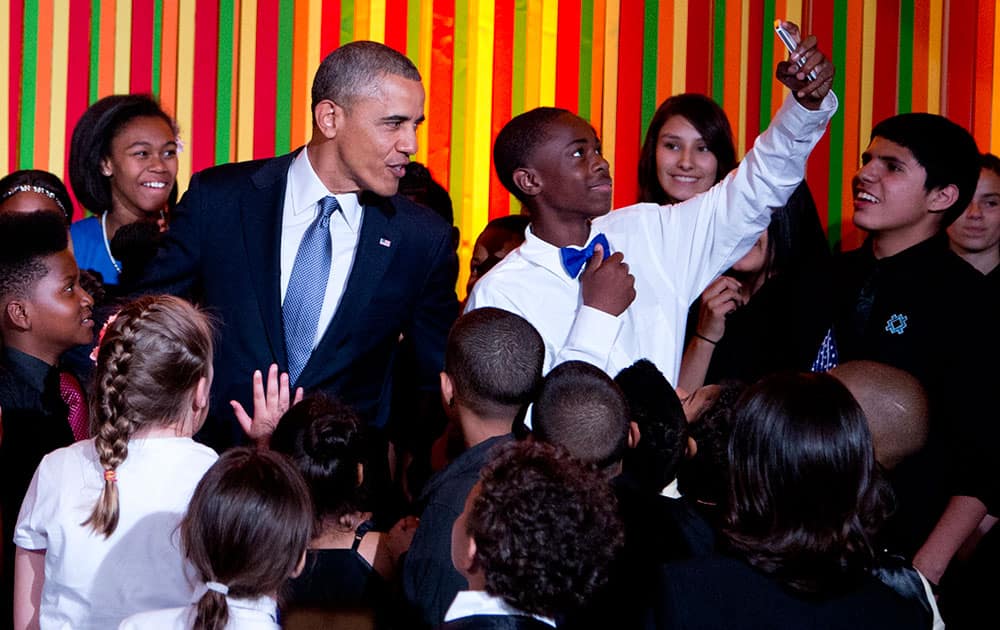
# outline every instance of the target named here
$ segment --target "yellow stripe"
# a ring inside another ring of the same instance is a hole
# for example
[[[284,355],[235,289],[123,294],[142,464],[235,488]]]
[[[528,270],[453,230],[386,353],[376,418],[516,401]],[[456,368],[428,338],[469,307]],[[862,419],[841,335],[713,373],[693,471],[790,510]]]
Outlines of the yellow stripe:
[[[415,61],[421,74],[426,94],[429,95],[434,79],[431,75],[431,59],[434,42],[432,41],[433,35],[433,0],[422,0],[420,7],[420,41],[419,58]],[[428,124],[423,124],[418,129],[418,150],[416,156],[417,161],[426,164],[428,157]],[[425,117],[428,114],[425,101]]]
[[[305,121],[304,129],[307,135],[304,141],[308,141],[312,133],[313,120],[311,90],[313,78],[321,63],[322,9],[322,0],[309,0],[308,11],[309,22],[308,27],[308,40],[306,52],[306,63],[304,69],[306,73],[307,99],[306,97],[307,106],[302,113],[293,112],[293,115],[300,115],[304,117]]]
[[[114,92],[120,94],[129,94],[131,50],[131,38],[132,4],[131,0],[119,0],[116,4],[115,27]]]
[[[612,175],[614,172],[614,165],[616,137],[617,93],[620,7],[619,0],[607,0],[605,11],[604,49],[605,53],[604,64],[603,104],[601,138],[603,147],[605,147],[604,156],[609,163]]]
[[[1000,111],[1000,10],[995,12],[995,21],[993,39],[994,50],[993,63],[993,68],[994,72],[993,79],[992,108],[993,116],[991,122],[991,129],[990,152],[994,154],[1000,154],[1000,120],[997,115]]]
[[[543,3],[541,23],[541,47],[540,51],[541,81],[539,88],[539,106],[554,106],[555,100],[558,18],[558,0],[548,0]]]
[[[13,170],[9,162],[9,148],[13,140],[10,136],[8,123],[11,114],[9,104],[10,99],[9,88],[10,69],[9,62],[0,63],[0,172],[5,174]],[[10,0],[0,0],[0,41],[10,42]]]
[[[240,13],[240,27],[238,81],[237,97],[233,99],[237,109],[236,159],[240,161],[253,159],[254,121],[254,104],[257,0],[241,0]]]
[[[942,65],[944,60],[942,52],[943,24],[943,0],[930,0],[930,16],[928,50],[928,113],[941,114],[941,109]]]
[[[813,28],[803,24],[802,19],[802,0],[786,0],[785,12],[786,20],[794,23],[800,27],[800,37],[804,38],[813,32]],[[776,114],[790,90],[779,81],[775,79],[771,82],[774,87],[772,97],[772,117]],[[774,43],[777,53],[782,56],[774,59],[787,59],[787,52],[784,46],[771,32],[767,35]],[[831,50],[832,46],[827,42],[820,42],[820,47],[828,54],[832,54]],[[768,71],[773,75],[774,67]]]
[[[178,0],[179,4],[178,18],[177,101],[176,117],[180,128],[190,134],[193,127],[193,86],[195,34],[195,13],[197,0]],[[181,193],[186,190],[192,173],[192,149],[189,135],[186,149],[179,154],[177,182]]]
[[[62,178],[64,174],[66,122],[68,65],[69,13],[68,7],[56,6],[53,12],[51,98],[50,108],[49,161],[48,170]]]
[[[526,50],[525,57],[526,61],[525,76],[525,101],[524,106],[525,112],[541,105],[541,98],[540,87],[542,62],[541,58],[542,18],[542,0],[528,0],[526,20]]]
[[[687,41],[688,0],[677,0],[674,5],[672,62],[672,94],[679,94],[686,91],[686,65]]]
[[[385,23],[386,17],[385,4],[385,0],[373,0],[369,6],[369,34],[368,38],[374,41],[385,42]],[[405,19],[405,16],[400,16],[396,19]]]
[[[494,12],[493,2],[488,0],[472,0],[469,9],[468,81],[466,88],[466,104],[465,135],[466,141],[463,197],[456,208],[456,224],[471,246],[474,237],[488,221],[489,207],[492,95],[493,74]],[[471,249],[466,245],[460,253],[461,261],[458,287],[464,287],[468,278],[468,261],[471,257]]]
[[[872,117],[874,82],[876,15],[876,0],[864,0],[862,24],[862,40],[859,115],[859,138],[867,138],[873,125]]]
[[[747,42],[749,42],[749,22],[750,0],[743,0],[741,10],[741,42],[745,43],[741,46],[739,76],[740,80],[739,108],[737,129],[733,132],[737,134],[736,142],[737,146],[737,155],[740,160],[746,151],[747,106],[748,92],[747,86],[749,69],[749,58]]]

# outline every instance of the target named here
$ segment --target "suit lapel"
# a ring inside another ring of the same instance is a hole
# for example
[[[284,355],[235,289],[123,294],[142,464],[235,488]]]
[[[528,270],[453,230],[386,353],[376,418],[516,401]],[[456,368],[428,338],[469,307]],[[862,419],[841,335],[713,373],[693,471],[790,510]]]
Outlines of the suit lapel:
[[[300,376],[299,383],[307,386],[312,383],[311,378],[316,366],[324,366],[324,373],[332,372],[327,365],[336,358],[336,349],[346,337],[378,289],[402,237],[398,230],[398,225],[393,219],[395,210],[389,200],[365,196],[361,197],[364,204],[364,215],[353,265],[340,303],[334,316]]]
[[[291,154],[267,162],[251,179],[254,186],[244,191],[240,201],[242,217],[243,236],[248,257],[248,265],[267,339],[272,355],[279,365],[286,365],[287,361],[281,315],[280,280],[280,259],[281,221],[288,167],[295,154]]]

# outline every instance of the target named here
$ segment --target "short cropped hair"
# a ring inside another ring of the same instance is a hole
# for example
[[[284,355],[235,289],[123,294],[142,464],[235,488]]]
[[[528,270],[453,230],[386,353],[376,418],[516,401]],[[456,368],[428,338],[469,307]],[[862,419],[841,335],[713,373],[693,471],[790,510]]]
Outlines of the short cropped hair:
[[[43,210],[29,213],[8,213],[0,214],[0,298],[6,300],[13,297],[27,297],[37,282],[49,272],[43,259],[68,249],[68,240],[67,231],[62,216],[53,212]]]
[[[1000,177],[1000,158],[991,153],[985,153],[980,156],[980,166],[982,170],[988,170]]]
[[[467,534],[476,542],[476,560],[483,569],[488,594],[503,598],[507,603],[523,612],[551,617],[562,615],[582,605],[607,582],[610,564],[623,543],[622,525],[617,514],[617,503],[609,483],[591,468],[574,459],[562,449],[552,445],[528,441],[507,444],[481,473],[479,495],[472,501],[466,521]]]
[[[676,477],[678,466],[685,452],[687,443],[687,423],[682,404],[674,389],[652,362],[643,359],[621,371],[614,379],[623,392],[629,408],[631,421],[638,425],[640,438],[636,446],[625,453],[624,468],[644,487],[657,494]]]
[[[101,161],[110,156],[112,140],[134,119],[150,117],[162,119],[176,134],[178,130],[175,122],[151,96],[136,94],[109,95],[97,101],[86,110],[74,128],[71,140],[68,166],[70,183],[77,198],[84,207],[96,213],[111,209],[111,187],[109,179],[101,173]],[[170,198],[176,199],[176,181]]]
[[[365,484],[359,484],[358,465],[366,463],[361,423],[355,411],[344,403],[322,394],[315,394],[308,397],[291,407],[281,418],[269,442],[270,448],[288,457],[296,466],[309,487],[318,531],[325,518],[335,518],[362,510],[366,504]]]
[[[601,468],[608,468],[619,462],[623,456],[627,445],[629,415],[628,408],[621,390],[604,371],[588,363],[580,361],[568,361],[554,368],[544,379],[538,398],[532,409],[532,433],[536,439],[561,446],[577,459]]]
[[[501,309],[489,307],[472,310],[457,319],[449,334],[445,351],[444,371],[452,379],[456,395],[461,403],[477,414],[486,417],[511,415],[530,401],[541,382],[545,353],[544,342],[535,328],[521,316]]]
[[[421,76],[416,66],[403,54],[384,44],[372,41],[355,41],[339,47],[324,58],[314,77],[312,88],[312,108],[314,109],[321,100],[330,100],[348,110],[360,96],[374,96],[386,74],[416,81],[421,81]]]
[[[566,109],[550,107],[538,107],[516,116],[503,127],[498,134],[494,144],[494,163],[498,179],[510,193],[523,203],[527,198],[514,181],[513,174],[518,169],[526,166],[535,150],[549,139],[548,127],[555,120],[565,115],[574,115]]]
[[[955,184],[959,192],[955,202],[943,212],[942,227],[947,227],[962,214],[972,200],[978,181],[980,169],[980,154],[974,138],[965,128],[942,116],[928,113],[905,113],[888,118],[877,124],[872,130],[870,139],[881,137],[908,149],[926,172],[925,192]]]
[[[648,127],[638,163],[639,201],[661,204],[680,201],[669,197],[660,184],[657,173],[656,150],[661,129],[671,117],[680,116],[689,122],[703,138],[705,145],[717,160],[717,169],[714,182],[718,182],[737,166],[737,161],[732,129],[725,111],[710,97],[695,93],[684,93],[667,98],[656,111]]]
[[[21,192],[32,192],[43,195],[52,199],[63,215],[67,225],[72,221],[73,205],[65,185],[59,177],[47,171],[32,169],[25,169],[12,172],[0,180],[0,203]]]

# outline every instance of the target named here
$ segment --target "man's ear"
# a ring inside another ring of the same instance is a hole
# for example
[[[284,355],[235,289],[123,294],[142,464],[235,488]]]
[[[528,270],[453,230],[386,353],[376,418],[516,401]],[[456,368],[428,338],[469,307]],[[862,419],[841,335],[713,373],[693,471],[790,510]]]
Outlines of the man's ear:
[[[19,330],[26,331],[31,329],[31,325],[30,308],[26,303],[20,300],[15,299],[10,301],[5,305],[4,312],[7,319]]]
[[[343,125],[343,120],[345,113],[344,109],[331,100],[327,99],[323,99],[317,103],[313,110],[314,120],[314,124],[321,134],[328,139],[335,138],[338,128]]]
[[[454,406],[454,384],[450,376],[446,372],[442,371],[440,374],[440,384],[442,400],[443,403],[446,407],[450,407]]]
[[[628,430],[627,444],[628,448],[636,448],[640,441],[641,437],[641,432],[638,424],[630,420]]]
[[[537,174],[533,169],[522,167],[515,170],[512,176],[514,184],[527,196],[536,196],[541,192],[542,186]]]
[[[943,212],[952,206],[958,198],[959,194],[959,188],[954,184],[950,184],[946,186],[935,188],[927,194],[927,203],[928,211],[932,213],[939,213]]]

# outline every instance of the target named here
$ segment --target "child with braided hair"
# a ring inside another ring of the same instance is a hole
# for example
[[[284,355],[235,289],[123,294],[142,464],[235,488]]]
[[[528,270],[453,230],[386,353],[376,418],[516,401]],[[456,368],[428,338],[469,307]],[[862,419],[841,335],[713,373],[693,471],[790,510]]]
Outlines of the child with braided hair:
[[[91,400],[91,438],[47,454],[35,472],[15,527],[14,628],[43,627],[114,628],[126,617],[139,611],[186,604],[192,593],[176,531],[198,482],[218,456],[190,438],[205,420],[212,374],[212,328],[206,316],[186,301],[171,296],[146,296],[124,307],[105,331],[96,356],[95,393]]]

